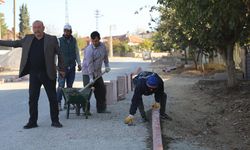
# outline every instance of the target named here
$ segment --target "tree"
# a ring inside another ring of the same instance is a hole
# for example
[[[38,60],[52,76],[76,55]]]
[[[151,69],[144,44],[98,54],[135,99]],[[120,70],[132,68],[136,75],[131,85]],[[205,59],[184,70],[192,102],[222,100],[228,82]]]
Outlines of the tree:
[[[139,44],[140,48],[147,51],[151,51],[153,47],[153,43],[152,40],[148,39],[144,39],[142,43]]]
[[[115,55],[124,56],[129,52],[133,51],[132,50],[132,48],[128,45],[127,41],[122,41],[118,39],[113,39],[113,51]],[[107,46],[107,50],[109,48],[108,44]]]
[[[21,38],[25,36],[27,34],[31,33],[29,18],[29,14],[28,11],[27,6],[26,4],[22,4],[22,6],[20,8],[20,12],[19,16],[20,18],[19,29],[20,33],[19,31],[19,37]]]
[[[179,22],[180,27],[185,31],[184,35],[188,35],[189,39],[193,40],[195,45],[202,48],[209,47],[213,47],[218,49],[224,58],[227,66],[228,80],[228,87],[233,87],[237,84],[236,80],[235,65],[233,58],[233,52],[235,44],[239,42],[243,44],[248,42],[250,33],[250,24],[249,5],[249,0],[204,0],[200,1],[196,0],[157,0],[166,9],[172,8],[175,12],[175,16]]]
[[[2,13],[0,13],[0,24],[1,28],[0,26],[1,30],[1,37],[0,38],[4,37],[7,33],[7,26],[4,20],[4,14]]]
[[[76,38],[79,49],[80,50],[86,47],[87,45],[87,40],[78,35],[78,33],[76,33],[72,36]]]

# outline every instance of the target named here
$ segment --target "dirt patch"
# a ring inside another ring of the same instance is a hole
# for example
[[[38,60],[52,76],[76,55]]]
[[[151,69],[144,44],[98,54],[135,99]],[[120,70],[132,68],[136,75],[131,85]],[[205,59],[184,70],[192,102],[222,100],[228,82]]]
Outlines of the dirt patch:
[[[209,144],[215,145],[215,141],[219,141],[221,142],[216,144],[217,146],[222,148],[239,149],[245,150],[246,149],[250,149],[250,142],[249,138],[250,134],[250,125],[249,127],[250,119],[250,100],[249,102],[250,94],[250,82],[244,81],[240,81],[238,86],[232,89],[229,89],[225,86],[219,82],[212,84],[205,84],[206,86],[196,83],[195,90],[199,91],[203,94],[207,94],[210,98],[208,101],[208,105],[214,109],[214,111],[211,111],[211,115],[208,115],[207,118],[201,119],[200,122],[205,122],[207,130],[207,136],[213,143]]]
[[[216,71],[201,72],[191,69],[184,69],[180,67],[170,73],[166,73],[162,70],[167,64],[157,64],[159,69],[155,69],[165,80],[166,78],[165,87],[168,95],[167,108],[167,112],[173,119],[173,121],[162,121],[162,129],[164,149],[185,150],[239,150],[245,150],[250,149],[250,125],[249,127],[250,119],[250,82],[244,81],[239,81],[239,85],[233,89],[226,89],[226,81],[216,81],[207,78]],[[151,66],[157,68],[154,64]]]

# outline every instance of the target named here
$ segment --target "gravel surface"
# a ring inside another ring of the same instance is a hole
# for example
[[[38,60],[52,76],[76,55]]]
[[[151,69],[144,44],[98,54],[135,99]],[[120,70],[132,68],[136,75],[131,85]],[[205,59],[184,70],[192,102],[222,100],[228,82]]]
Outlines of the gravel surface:
[[[54,128],[50,126],[51,123],[49,113],[49,107],[47,97],[43,88],[41,91],[39,102],[39,118],[38,123],[39,127],[33,129],[25,130],[21,127],[27,123],[28,117],[28,81],[23,81],[21,82],[17,82],[0,84],[0,103],[1,101],[0,110],[2,111],[0,114],[1,119],[0,126],[0,140],[1,150],[47,150],[67,150],[72,149],[76,150],[80,149],[91,150],[128,150],[126,149],[135,150],[141,150],[150,149],[147,145],[147,140],[150,134],[147,127],[149,123],[144,123],[141,121],[138,112],[136,115],[135,126],[128,126],[123,123],[124,118],[128,115],[131,97],[133,93],[131,92],[126,95],[126,99],[118,102],[113,105],[108,105],[108,109],[112,114],[100,114],[96,113],[94,95],[91,99],[91,111],[92,115],[87,119],[83,116],[76,116],[75,114],[71,114],[69,119],[66,119],[66,111],[60,111],[60,120],[64,127],[62,128]],[[136,60],[126,60],[130,62],[119,63],[111,59],[111,64],[110,64],[112,71],[104,76],[105,80],[115,79],[117,75],[130,72],[137,66],[147,67],[149,63]],[[149,96],[144,98],[145,107],[148,111],[152,102],[153,97]],[[81,87],[82,84],[81,79],[81,74],[77,72],[76,81],[73,87]]]

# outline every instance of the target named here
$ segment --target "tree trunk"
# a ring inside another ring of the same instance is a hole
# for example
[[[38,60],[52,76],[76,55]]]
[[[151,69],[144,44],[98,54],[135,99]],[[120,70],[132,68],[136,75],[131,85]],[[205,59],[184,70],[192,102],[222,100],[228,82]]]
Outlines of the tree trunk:
[[[197,62],[198,64],[197,59],[196,53],[193,53],[193,57],[192,55],[195,66],[195,69],[198,70],[198,66]]]
[[[201,61],[200,60],[201,64],[201,68],[202,72],[205,72],[205,69],[203,59],[203,55],[204,57],[202,50],[201,53],[200,57]]]
[[[198,70],[198,67],[196,59],[194,59],[195,69]]]
[[[187,50],[186,47],[184,51],[185,53],[184,52],[185,57],[185,64],[188,64],[187,57]]]
[[[227,46],[226,61],[227,65],[228,81],[228,87],[231,88],[237,85],[236,76],[235,63],[233,57],[234,44],[228,44]]]

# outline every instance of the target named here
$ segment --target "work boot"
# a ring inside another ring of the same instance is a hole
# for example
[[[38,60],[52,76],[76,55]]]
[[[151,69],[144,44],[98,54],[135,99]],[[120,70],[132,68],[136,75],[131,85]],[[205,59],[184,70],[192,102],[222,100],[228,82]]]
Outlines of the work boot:
[[[104,110],[98,110],[97,113],[112,113],[110,111]]]
[[[147,117],[142,117],[142,121],[144,122],[148,122],[149,121]]]
[[[170,121],[172,121],[172,118],[168,115],[165,113],[161,113],[160,115],[160,119],[166,119]]]
[[[83,113],[86,114],[84,115],[90,116],[93,114],[89,111],[87,111]]]
[[[149,121],[147,117],[145,112],[141,114],[142,121],[144,122],[148,122]]]
[[[33,123],[29,122],[23,127],[25,129],[29,129],[38,127],[37,123]]]
[[[64,126],[58,121],[54,122],[52,122],[51,126],[54,127],[58,128],[62,128]]]

